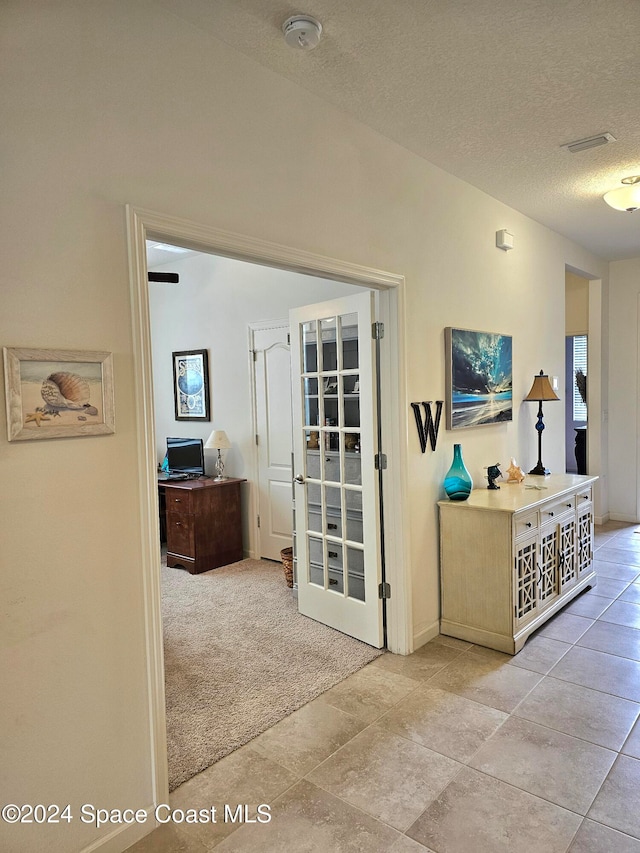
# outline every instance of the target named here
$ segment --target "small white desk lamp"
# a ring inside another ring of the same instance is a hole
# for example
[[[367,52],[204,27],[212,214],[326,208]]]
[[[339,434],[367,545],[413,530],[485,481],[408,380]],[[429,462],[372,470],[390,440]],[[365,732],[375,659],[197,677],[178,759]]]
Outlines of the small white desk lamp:
[[[221,454],[221,449],[231,449],[231,444],[224,430],[214,430],[209,437],[204,445],[206,449],[217,449],[217,458],[215,463],[216,475],[215,480],[220,481],[226,479],[224,476],[224,465]]]

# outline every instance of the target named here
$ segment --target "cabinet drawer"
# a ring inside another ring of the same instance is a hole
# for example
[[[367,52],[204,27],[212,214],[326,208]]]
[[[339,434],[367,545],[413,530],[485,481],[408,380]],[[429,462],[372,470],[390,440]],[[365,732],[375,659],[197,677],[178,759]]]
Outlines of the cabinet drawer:
[[[194,533],[195,529],[194,516],[186,513],[167,512],[167,550],[172,553],[184,556],[195,557],[195,544]]]
[[[590,486],[580,490],[576,494],[576,500],[578,509],[582,505],[592,501],[593,497],[593,491],[591,486]]]
[[[540,523],[543,524],[547,522],[553,521],[563,514],[569,511],[575,510],[575,497],[571,495],[541,508],[540,513]]]
[[[193,511],[192,506],[193,496],[189,490],[176,488],[167,487],[165,490],[165,499],[167,512],[176,511],[189,513]]]
[[[533,512],[520,516],[516,516],[514,520],[515,536],[518,537],[524,534],[534,532],[538,526],[538,512]]]

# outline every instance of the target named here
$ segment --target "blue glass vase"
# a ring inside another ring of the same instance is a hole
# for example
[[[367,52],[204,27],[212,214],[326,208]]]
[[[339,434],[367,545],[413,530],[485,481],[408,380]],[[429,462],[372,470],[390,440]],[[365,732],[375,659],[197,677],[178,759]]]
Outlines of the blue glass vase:
[[[452,464],[444,479],[444,488],[447,495],[451,500],[463,501],[468,498],[473,486],[473,482],[471,476],[466,468],[462,457],[461,444],[454,444],[454,452]]]

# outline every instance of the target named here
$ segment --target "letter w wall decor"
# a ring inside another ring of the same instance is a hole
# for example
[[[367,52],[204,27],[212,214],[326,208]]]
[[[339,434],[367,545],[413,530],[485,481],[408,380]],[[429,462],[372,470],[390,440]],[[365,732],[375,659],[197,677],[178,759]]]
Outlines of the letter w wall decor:
[[[436,405],[435,418],[433,417],[431,407],[431,401],[423,402],[421,404],[424,410],[424,422],[420,412],[420,404],[414,402],[410,404],[414,413],[422,454],[426,449],[428,439],[434,452],[435,451],[442,411],[444,401],[436,401]]]

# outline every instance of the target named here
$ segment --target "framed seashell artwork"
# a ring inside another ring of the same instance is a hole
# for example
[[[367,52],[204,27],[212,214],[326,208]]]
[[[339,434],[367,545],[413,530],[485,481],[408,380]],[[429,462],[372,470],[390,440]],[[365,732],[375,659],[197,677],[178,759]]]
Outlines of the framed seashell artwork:
[[[8,440],[31,440],[113,434],[115,430],[112,354],[108,352],[15,348],[3,347]]]
[[[175,413],[175,420],[180,421],[210,421],[208,358],[207,350],[186,351],[173,352],[173,378]]]

